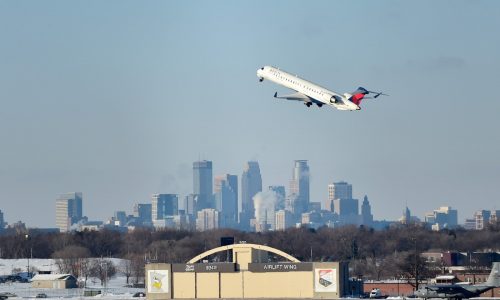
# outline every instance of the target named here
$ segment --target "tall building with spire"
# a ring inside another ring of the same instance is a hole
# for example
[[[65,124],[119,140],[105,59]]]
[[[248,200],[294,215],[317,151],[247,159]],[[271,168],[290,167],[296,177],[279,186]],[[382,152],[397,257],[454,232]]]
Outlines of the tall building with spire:
[[[202,161],[197,161],[193,163],[193,194],[198,195],[197,200],[196,207],[196,211],[204,208],[214,208],[213,193],[213,181],[212,166],[212,162],[204,160]]]
[[[259,165],[257,161],[250,161],[244,166],[244,170],[241,179],[241,191],[240,216],[239,220],[241,229],[248,230],[250,227],[250,219],[254,218],[255,214],[255,210],[253,201],[253,197],[258,193],[262,191],[262,181],[260,169]]]
[[[412,224],[411,213],[408,207],[406,206],[405,210],[401,219],[401,223],[407,225],[409,225],[411,222]]]
[[[292,178],[290,182],[290,194],[295,194],[297,198],[296,203],[294,209],[294,214],[299,215],[307,211],[309,204],[310,200],[309,191],[310,176],[309,171],[309,167],[306,160],[295,160]]]
[[[372,226],[373,222],[373,216],[371,212],[371,206],[368,200],[368,198],[365,194],[361,208],[362,224],[366,226]]]

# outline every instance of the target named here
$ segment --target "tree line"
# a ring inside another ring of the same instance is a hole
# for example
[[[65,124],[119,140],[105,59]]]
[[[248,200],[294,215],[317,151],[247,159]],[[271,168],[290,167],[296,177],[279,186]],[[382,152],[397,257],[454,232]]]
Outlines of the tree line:
[[[61,271],[84,277],[88,272],[81,271],[94,269],[94,274],[113,272],[100,259],[113,257],[127,259],[119,269],[125,276],[135,278],[137,282],[144,273],[144,263],[152,262],[184,263],[193,257],[207,250],[220,246],[221,237],[234,237],[236,243],[242,242],[268,245],[288,253],[302,261],[350,261],[351,276],[362,276],[366,279],[407,278],[417,278],[416,285],[419,279],[440,271],[441,266],[429,264],[420,257],[421,252],[431,251],[456,251],[460,252],[493,251],[500,249],[500,223],[479,231],[473,231],[460,229],[452,230],[433,231],[418,225],[402,225],[379,230],[364,227],[348,226],[337,228],[322,227],[316,230],[305,228],[292,228],[282,231],[258,233],[224,229],[200,232],[184,231],[169,229],[156,230],[141,228],[125,233],[110,230],[63,233],[52,233],[18,232],[0,236],[0,258],[55,258]],[[225,261],[226,257],[222,254],[214,255],[213,260]]]

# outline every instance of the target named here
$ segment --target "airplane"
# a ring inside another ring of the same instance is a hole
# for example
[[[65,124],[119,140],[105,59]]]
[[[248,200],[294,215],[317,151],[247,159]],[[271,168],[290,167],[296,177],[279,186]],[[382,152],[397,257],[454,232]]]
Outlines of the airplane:
[[[261,83],[265,79],[266,79],[296,91],[296,93],[282,96],[278,96],[277,91],[274,95],[274,98],[299,101],[303,101],[306,106],[310,107],[313,103],[320,107],[324,105],[328,105],[340,110],[353,111],[361,109],[360,104],[363,99],[376,98],[382,95],[389,96],[381,92],[373,92],[361,87],[351,93],[340,94],[327,89],[291,74],[277,68],[269,66],[265,66],[257,70],[257,75]],[[374,97],[365,97],[365,96],[373,93]]]
[[[437,285],[431,285],[418,289],[414,294],[417,298],[421,298],[425,299],[432,298],[437,298],[456,299],[458,300],[466,298],[478,297],[480,294],[496,287],[500,287],[500,262],[494,262],[489,276],[486,282],[481,284],[473,285],[459,284]]]

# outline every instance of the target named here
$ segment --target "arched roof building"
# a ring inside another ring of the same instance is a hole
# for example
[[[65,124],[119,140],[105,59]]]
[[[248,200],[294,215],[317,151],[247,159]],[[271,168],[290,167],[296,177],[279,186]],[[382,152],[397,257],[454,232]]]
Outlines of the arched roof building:
[[[347,264],[336,262],[301,262],[293,256],[278,249],[264,245],[242,243],[218,247],[204,252],[194,257],[184,264],[171,264],[163,263],[146,265],[146,282],[148,300],[209,298],[214,299],[222,298],[227,299],[260,298],[300,298],[323,299],[336,299],[349,292]],[[225,262],[209,262],[209,258],[224,252],[227,253]],[[277,262],[271,260],[270,254],[281,259]]]

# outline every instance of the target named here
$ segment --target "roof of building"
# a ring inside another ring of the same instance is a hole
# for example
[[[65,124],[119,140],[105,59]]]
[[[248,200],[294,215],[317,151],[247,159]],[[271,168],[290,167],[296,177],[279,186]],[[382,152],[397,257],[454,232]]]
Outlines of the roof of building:
[[[46,281],[63,280],[76,279],[73,275],[69,274],[36,274],[32,279],[32,281]]]
[[[437,275],[435,279],[438,280],[450,280],[457,279],[455,275],[439,275],[438,277]]]

